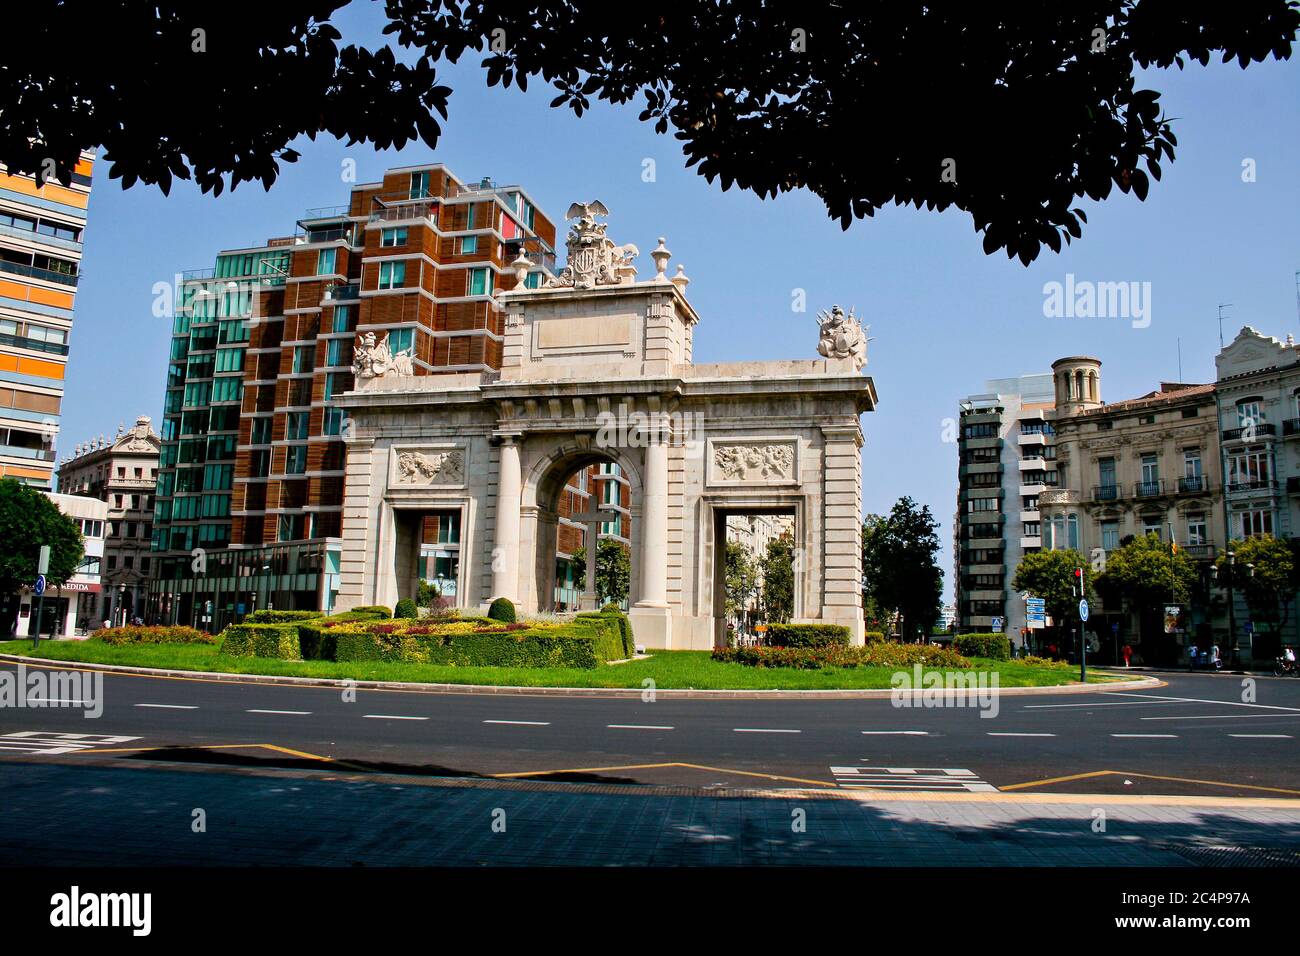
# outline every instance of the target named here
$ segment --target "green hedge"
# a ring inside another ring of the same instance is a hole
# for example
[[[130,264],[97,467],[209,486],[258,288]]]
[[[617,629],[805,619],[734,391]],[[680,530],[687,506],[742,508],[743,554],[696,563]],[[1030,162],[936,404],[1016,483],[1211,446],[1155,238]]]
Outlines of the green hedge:
[[[299,639],[299,625],[291,622],[282,624],[239,624],[230,626],[223,631],[220,653],[227,656],[273,658],[289,660],[298,659],[301,655]]]
[[[164,644],[175,643],[214,644],[218,639],[207,633],[188,626],[143,626],[128,625],[119,627],[101,629],[92,636],[112,645],[137,644]]]
[[[622,641],[622,652],[619,659],[629,659],[635,656],[635,641],[631,622],[625,614],[616,605],[608,604],[598,612],[593,611],[581,612],[575,615],[574,621],[599,620],[612,620],[617,623]]]
[[[394,609],[393,618],[410,619],[414,619],[419,617],[418,608],[414,600],[407,598],[403,598],[398,601]]]
[[[262,609],[254,611],[246,616],[242,623],[251,624],[283,624],[324,617],[324,613],[319,611]]]
[[[973,633],[956,635],[953,642],[954,648],[960,653],[969,657],[979,657],[1000,660],[1008,660],[1010,656],[1010,640],[1004,633]]]
[[[766,635],[766,643],[772,647],[803,648],[850,645],[851,630],[845,625],[808,623],[800,624],[773,623],[769,625]]]
[[[712,657],[715,661],[759,667],[805,669],[871,667],[910,667],[917,664],[929,667],[959,669],[970,668],[971,662],[954,651],[934,645],[899,644],[882,642],[858,646],[830,645],[818,647],[738,647],[713,650]]]
[[[616,621],[596,614],[595,619],[577,621],[559,628],[528,628],[489,630],[446,634],[410,632],[401,629],[382,634],[360,627],[327,629],[322,640],[333,641],[334,660],[361,662],[375,661],[423,663],[459,666],[566,667],[592,669],[604,662],[622,657],[624,650],[622,633]]]
[[[393,614],[392,610],[386,606],[359,606],[351,609],[351,613],[365,613],[387,618],[391,618]]]
[[[877,631],[867,631],[865,634],[865,642],[869,644],[874,643],[879,643],[885,641],[885,636],[883,632]]]

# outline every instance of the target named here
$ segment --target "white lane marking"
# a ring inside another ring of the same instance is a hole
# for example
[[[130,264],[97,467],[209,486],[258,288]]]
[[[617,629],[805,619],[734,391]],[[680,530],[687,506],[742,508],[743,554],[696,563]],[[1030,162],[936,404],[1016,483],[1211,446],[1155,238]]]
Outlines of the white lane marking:
[[[1261,709],[1280,710],[1300,713],[1300,708],[1277,705],[1268,705],[1235,701],[1178,697],[1168,697],[1156,695],[1146,695],[1123,692],[1114,692],[1106,695],[1110,696],[1133,697],[1143,697],[1148,699],[1181,702],[1193,702],[1217,705],[1247,707]]]
[[[1010,737],[1054,737],[1057,735],[1053,733],[1012,732],[988,732],[985,734],[989,736]]]
[[[1229,737],[1248,739],[1293,739],[1292,735],[1282,734],[1228,734]]]
[[[803,732],[798,729],[753,728],[733,728],[733,732],[744,733],[782,733],[797,734]]]
[[[1166,734],[1127,734],[1113,733],[1108,736],[1115,738],[1148,738],[1177,739],[1178,735]]]
[[[1300,714],[1291,714],[1256,714],[1248,715],[1230,714],[1208,715],[1187,715],[1175,717],[1140,717],[1139,720],[1186,720],[1209,719],[1282,719],[1300,717]]]
[[[29,697],[26,699],[28,703],[61,704],[81,705],[85,703],[82,699],[63,699],[55,698],[55,699],[40,697]]]
[[[1070,708],[1086,708],[1106,706],[1154,706],[1158,704],[1178,703],[1181,701],[1171,700],[1163,700],[1159,701],[1131,701],[1111,702],[1077,703],[1042,705],[1026,705],[1021,709],[1047,709]]]
[[[40,731],[22,731],[0,736],[0,751],[13,751],[27,753],[34,755],[55,755],[88,751],[98,746],[109,746],[115,744],[125,744],[142,738],[131,736],[125,736],[73,733],[59,733]]]
[[[483,723],[488,724],[520,725],[525,726],[549,726],[551,722],[535,721],[511,720],[484,720]]]
[[[426,716],[387,715],[379,714],[365,714],[363,718],[376,719],[399,720],[412,720],[421,721],[430,719]]]
[[[140,708],[170,709],[187,710],[200,709],[195,705],[179,705],[151,703],[138,703],[133,706]]]
[[[905,730],[883,730],[879,731],[862,731],[862,735],[908,735],[925,736],[930,734],[926,731]]]
[[[930,791],[997,792],[995,787],[979,779],[972,770],[956,768],[917,768],[834,766],[830,769],[839,787],[847,789]]]
[[[676,729],[672,726],[660,725],[637,725],[611,724],[606,727],[610,729],[627,729],[650,730],[659,730],[668,731]]]
[[[302,711],[282,710],[257,709],[247,709],[246,713],[267,714],[290,715],[309,715],[313,712]]]

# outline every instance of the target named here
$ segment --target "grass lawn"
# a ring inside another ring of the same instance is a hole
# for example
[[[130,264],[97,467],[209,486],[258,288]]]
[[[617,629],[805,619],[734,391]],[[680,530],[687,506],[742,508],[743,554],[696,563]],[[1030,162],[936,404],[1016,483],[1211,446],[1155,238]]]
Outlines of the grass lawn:
[[[0,642],[0,652],[55,660],[234,673],[367,680],[523,686],[640,688],[647,677],[660,689],[848,689],[889,688],[895,668],[873,667],[815,670],[769,669],[713,661],[707,651],[658,651],[648,659],[600,667],[593,670],[558,668],[460,667],[424,664],[307,662],[220,656],[215,645],[110,645],[94,640],[42,642],[35,656],[29,640]],[[1078,668],[976,659],[976,669],[997,671],[1000,686],[1041,686],[1078,683]],[[1118,679],[1089,672],[1089,683]]]

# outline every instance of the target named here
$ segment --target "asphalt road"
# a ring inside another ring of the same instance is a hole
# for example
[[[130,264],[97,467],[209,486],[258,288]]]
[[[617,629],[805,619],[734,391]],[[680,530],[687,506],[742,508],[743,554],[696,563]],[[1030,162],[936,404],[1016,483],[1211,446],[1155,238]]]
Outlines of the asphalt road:
[[[897,708],[888,700],[656,700],[358,691],[350,703],[338,689],[103,674],[103,716],[92,720],[78,707],[0,707],[0,775],[8,762],[84,761],[89,765],[165,761],[269,767],[322,767],[322,758],[346,768],[428,776],[481,777],[508,775],[521,779],[707,787],[832,788],[976,792],[1151,794],[1300,797],[1300,679],[1255,678],[1253,699],[1243,700],[1243,677],[1224,675],[1160,675],[1169,686],[1137,692],[1005,697],[992,718],[968,708]]]

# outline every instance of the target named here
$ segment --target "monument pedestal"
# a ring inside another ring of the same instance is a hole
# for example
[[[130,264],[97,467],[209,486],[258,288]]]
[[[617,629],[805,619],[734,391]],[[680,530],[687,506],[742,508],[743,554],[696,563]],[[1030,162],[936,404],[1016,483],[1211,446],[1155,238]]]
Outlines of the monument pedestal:
[[[648,648],[668,649],[672,647],[671,643],[672,633],[671,610],[668,605],[637,603],[630,608],[627,616],[632,626],[635,644]]]

